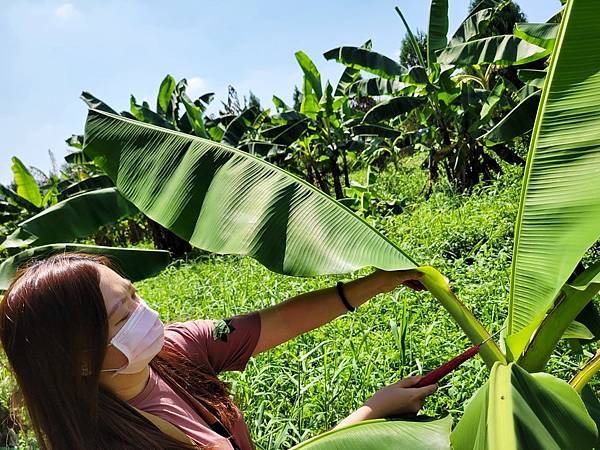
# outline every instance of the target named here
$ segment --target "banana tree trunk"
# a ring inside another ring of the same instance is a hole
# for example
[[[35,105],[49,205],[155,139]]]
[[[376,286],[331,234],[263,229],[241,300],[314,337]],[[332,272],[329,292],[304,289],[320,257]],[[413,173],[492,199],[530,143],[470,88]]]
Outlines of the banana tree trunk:
[[[339,168],[337,164],[338,156],[338,151],[333,149],[330,158],[331,170],[333,178],[335,195],[338,200],[344,197],[341,181],[341,174]]]

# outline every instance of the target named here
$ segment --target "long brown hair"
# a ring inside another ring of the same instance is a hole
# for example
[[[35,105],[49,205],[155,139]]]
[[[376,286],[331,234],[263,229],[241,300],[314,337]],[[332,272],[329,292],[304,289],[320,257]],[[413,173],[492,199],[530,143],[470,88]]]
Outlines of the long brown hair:
[[[109,260],[103,257],[76,253],[65,253],[36,262],[18,272],[0,304],[0,339],[13,371],[41,450],[86,449],[108,450],[113,449],[168,450],[191,448],[164,434],[128,404],[100,385],[99,376],[108,343],[108,326],[106,309],[99,285],[100,277],[98,264],[111,267]],[[166,373],[187,389],[227,426],[238,415],[229,394],[228,386],[207,371],[166,346],[152,361],[152,366],[160,375]],[[86,367],[87,372],[82,374],[82,367]]]

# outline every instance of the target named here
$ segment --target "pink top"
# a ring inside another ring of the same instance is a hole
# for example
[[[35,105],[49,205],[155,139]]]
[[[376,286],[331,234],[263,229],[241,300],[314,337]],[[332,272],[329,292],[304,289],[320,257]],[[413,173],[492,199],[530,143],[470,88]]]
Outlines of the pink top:
[[[175,346],[190,357],[193,361],[210,368],[217,374],[224,371],[243,370],[255,348],[259,337],[261,324],[259,313],[233,317],[228,325],[234,329],[226,335],[226,340],[215,340],[213,333],[214,322],[210,320],[197,320],[171,324],[165,327],[165,341]],[[205,421],[158,376],[151,368],[150,377],[143,391],[128,402],[137,408],[158,416],[176,426],[199,445],[212,445],[214,449],[233,450],[229,441],[211,429]],[[238,418],[229,430],[241,450],[250,450],[254,449],[247,427],[240,411]]]

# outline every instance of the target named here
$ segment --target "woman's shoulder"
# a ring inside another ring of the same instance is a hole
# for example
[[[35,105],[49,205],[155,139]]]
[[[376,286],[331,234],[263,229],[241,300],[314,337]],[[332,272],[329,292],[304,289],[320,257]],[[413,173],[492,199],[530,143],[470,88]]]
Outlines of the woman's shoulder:
[[[194,359],[204,362],[208,362],[214,369],[218,373],[225,370],[242,370],[255,348],[260,332],[260,317],[258,313],[254,313],[220,320],[210,320],[204,319],[173,323],[165,326],[165,342],[181,351]]]

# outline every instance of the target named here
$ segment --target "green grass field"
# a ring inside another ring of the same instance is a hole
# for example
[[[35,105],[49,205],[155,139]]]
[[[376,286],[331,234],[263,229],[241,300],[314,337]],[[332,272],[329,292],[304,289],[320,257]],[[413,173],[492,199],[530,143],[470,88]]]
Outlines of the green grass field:
[[[445,311],[426,293],[417,293],[401,288],[392,293],[378,296],[357,311],[251,360],[245,373],[226,373],[258,448],[265,449],[287,448],[332,426],[378,389],[403,377],[428,371],[465,350],[471,344]],[[408,160],[402,170],[382,174],[378,181],[380,188],[393,198],[403,199],[403,214],[369,218],[375,225],[421,263],[435,266],[450,279],[451,286],[490,331],[498,331],[505,318],[513,229],[520,191],[521,169],[508,167],[502,177],[468,196],[456,194],[441,185],[427,201],[420,192],[425,180],[416,160]],[[263,308],[303,292],[333,285],[338,277],[303,279],[273,274],[250,258],[211,256],[175,262],[159,276],[138,283],[139,292],[151,306],[158,309],[165,323],[201,318],[218,319]],[[458,418],[466,402],[486,378],[486,368],[477,357],[442,381],[439,390],[425,405],[422,413],[434,416],[450,414]],[[551,361],[550,372],[567,379],[581,359],[561,357],[569,348],[561,345],[559,353]],[[9,390],[4,372],[3,397]],[[361,275],[356,273],[340,279],[349,279]]]

